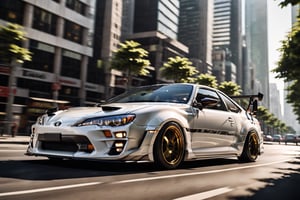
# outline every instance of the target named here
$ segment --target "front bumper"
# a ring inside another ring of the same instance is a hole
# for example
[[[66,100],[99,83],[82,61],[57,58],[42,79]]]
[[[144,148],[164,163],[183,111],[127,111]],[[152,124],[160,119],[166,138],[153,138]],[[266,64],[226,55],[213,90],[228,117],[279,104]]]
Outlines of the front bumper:
[[[103,127],[94,126],[80,127],[60,127],[60,128],[49,126],[44,126],[34,125],[32,128],[32,132],[26,155],[39,156],[54,157],[74,159],[105,160],[118,160],[131,161],[148,160],[153,156],[149,156],[152,152],[152,145],[155,131],[146,131],[145,127],[139,127],[132,125],[130,126],[118,127],[110,129]]]

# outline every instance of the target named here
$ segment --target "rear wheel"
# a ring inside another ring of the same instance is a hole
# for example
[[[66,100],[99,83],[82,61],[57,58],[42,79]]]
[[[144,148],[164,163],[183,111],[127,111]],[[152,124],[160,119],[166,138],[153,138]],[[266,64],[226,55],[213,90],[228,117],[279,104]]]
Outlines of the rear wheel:
[[[173,122],[170,122],[163,127],[159,133],[154,144],[153,154],[155,163],[159,168],[172,169],[173,169],[179,166],[182,161],[184,157],[185,151],[185,145],[183,133],[179,125]]]
[[[244,147],[242,154],[239,158],[241,161],[246,162],[254,162],[257,158],[259,154],[259,139],[257,134],[253,132],[251,132],[247,137],[245,142]]]

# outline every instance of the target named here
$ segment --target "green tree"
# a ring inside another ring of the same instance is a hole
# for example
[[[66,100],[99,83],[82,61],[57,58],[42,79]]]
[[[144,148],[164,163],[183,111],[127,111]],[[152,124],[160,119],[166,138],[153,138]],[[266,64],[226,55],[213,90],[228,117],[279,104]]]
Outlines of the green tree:
[[[285,123],[280,120],[272,113],[266,108],[264,106],[260,106],[258,107],[257,116],[258,120],[260,120],[261,124],[263,129],[266,134],[270,132],[274,134],[277,133],[281,133],[279,134],[286,133],[288,130],[288,128]]]
[[[279,48],[280,54],[280,58],[278,62],[278,66],[272,71],[276,73],[276,78],[281,78],[285,81],[290,83],[290,86],[287,88],[288,94],[286,98],[288,103],[292,104],[294,113],[298,116],[297,119],[300,123],[300,94],[299,90],[300,86],[300,67],[299,69],[300,63],[300,17],[298,17],[297,22],[293,26],[291,30],[286,39],[282,41],[282,45],[280,49]],[[293,5],[300,4],[300,0],[284,0],[286,1],[281,1],[280,6],[283,7],[287,6],[289,4]]]
[[[23,27],[17,24],[16,24],[9,23],[5,26],[0,25],[0,61],[7,64],[10,64],[15,61],[15,62],[22,63],[25,61],[31,61],[31,52],[27,49],[22,47],[22,41],[26,40],[25,34]]]
[[[235,82],[229,81],[224,81],[223,83],[222,81],[218,87],[219,91],[220,90],[229,96],[235,96],[240,95],[242,91],[240,85],[236,84]]]
[[[177,56],[175,57],[170,57],[168,58],[168,62],[164,63],[163,67],[160,69],[161,73],[161,76],[169,80],[174,80],[174,82],[183,82],[187,83],[188,82],[193,82],[194,78],[193,78],[198,72],[194,66],[192,66],[192,62],[187,59],[187,58]]]
[[[12,108],[14,101],[14,93],[16,85],[16,71],[18,66],[25,61],[31,61],[31,57],[32,53],[27,49],[22,47],[22,42],[27,39],[25,36],[26,34],[23,29],[23,27],[17,24],[8,23],[6,26],[0,26],[0,62],[4,63],[10,66],[10,74],[8,83],[9,93],[7,98],[6,111],[6,119],[9,123],[6,124],[5,130],[7,134],[11,134],[11,127],[13,120],[13,115]]]
[[[208,74],[200,74],[197,78],[196,76],[195,83],[208,86],[213,88],[217,88],[218,86],[217,80],[215,76]]]
[[[144,75],[150,74],[146,67],[150,66],[150,62],[148,59],[148,51],[142,48],[140,43],[130,40],[132,41],[126,41],[123,43],[119,43],[120,47],[115,51],[111,62],[111,68],[116,69],[125,73],[125,75],[128,81],[127,85],[128,89],[130,86],[131,88],[132,76],[137,75]]]
[[[283,0],[285,1],[281,1],[279,5],[282,7],[285,7],[289,5],[290,4],[293,6],[299,4],[300,2],[300,0]]]
[[[286,134],[287,133],[291,133],[296,134],[296,132],[294,128],[290,126],[287,126]]]

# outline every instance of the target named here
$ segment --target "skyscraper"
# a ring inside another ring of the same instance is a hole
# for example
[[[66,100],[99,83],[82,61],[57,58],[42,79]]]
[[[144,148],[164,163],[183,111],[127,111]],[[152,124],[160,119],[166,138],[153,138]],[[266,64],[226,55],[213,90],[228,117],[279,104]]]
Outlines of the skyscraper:
[[[135,0],[134,11],[133,34],[128,36],[126,39],[131,39],[136,41],[142,44],[143,48],[149,52],[149,59],[151,63],[151,67],[149,67],[150,71],[150,77],[144,77],[138,81],[136,81],[136,84],[148,84],[164,82],[166,81],[160,75],[159,69],[163,66],[164,62],[167,62],[169,57],[173,57],[178,56],[187,57],[188,51],[188,47],[181,43],[177,40],[179,16],[179,0]]]
[[[179,0],[145,0],[141,1],[137,0],[135,2],[134,33],[146,32],[155,30],[162,33],[168,37],[172,39],[177,39],[178,28],[179,14]]]
[[[236,81],[240,85],[242,85],[243,76],[242,69],[242,30],[241,7],[241,1],[237,0],[214,0],[214,10],[213,33],[213,48],[219,52],[220,50],[224,51],[226,58],[225,71],[232,72],[236,72],[235,76],[228,74],[224,77],[226,81]],[[232,79],[234,76],[236,80]]]
[[[254,86],[255,93],[260,92],[264,94],[264,98],[263,102],[264,106],[269,107],[269,74],[268,51],[268,31],[267,26],[268,28],[267,15],[267,0],[252,0],[250,1],[245,1],[245,14],[246,22],[245,24],[246,40],[248,52],[248,57],[249,65],[253,68],[254,72],[254,76],[256,80],[256,84]]]
[[[180,14],[179,23],[178,40],[180,41],[189,47],[189,57],[194,63],[194,65],[197,65],[197,60],[199,64],[198,70],[203,73],[211,73],[212,67],[212,41],[213,7],[213,1],[209,0],[180,0]]]
[[[122,15],[122,11],[123,7],[122,0],[102,0],[100,1],[96,1],[96,10],[97,8],[95,23],[95,30],[93,47],[94,49],[94,53],[90,63],[91,67],[90,68],[89,74],[93,79],[95,81],[104,86],[103,94],[103,98],[108,98],[114,95],[115,85],[115,77],[121,73],[110,69],[110,60],[112,56],[113,51],[117,49],[121,39]]]

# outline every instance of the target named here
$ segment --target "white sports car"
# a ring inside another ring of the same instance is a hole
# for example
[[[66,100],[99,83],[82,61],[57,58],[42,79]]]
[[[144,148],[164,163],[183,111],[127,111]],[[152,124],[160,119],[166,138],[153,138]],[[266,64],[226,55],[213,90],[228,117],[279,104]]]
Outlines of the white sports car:
[[[45,156],[51,159],[78,159],[124,161],[148,161],[153,162],[162,168],[171,169],[175,168],[184,161],[200,159],[221,158],[235,156],[244,161],[255,161],[263,151],[263,141],[262,132],[258,122],[251,113],[245,110],[229,97],[220,91],[201,85],[177,83],[146,86],[135,88],[110,100],[104,104],[93,107],[76,107],[63,110],[56,110],[50,111],[38,118],[32,129],[31,138],[26,155]],[[249,105],[253,103],[255,98],[250,97],[251,101]]]

